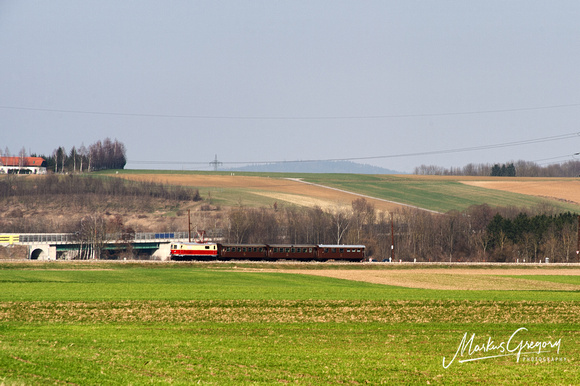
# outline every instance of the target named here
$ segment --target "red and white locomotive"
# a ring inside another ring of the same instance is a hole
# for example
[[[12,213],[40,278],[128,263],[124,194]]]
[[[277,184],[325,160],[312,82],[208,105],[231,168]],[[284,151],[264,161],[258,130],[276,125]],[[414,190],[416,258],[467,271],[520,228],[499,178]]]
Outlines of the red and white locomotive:
[[[171,247],[171,252],[170,252],[172,260],[183,260],[214,259],[218,259],[218,244],[214,243],[180,243],[178,244],[172,244]]]

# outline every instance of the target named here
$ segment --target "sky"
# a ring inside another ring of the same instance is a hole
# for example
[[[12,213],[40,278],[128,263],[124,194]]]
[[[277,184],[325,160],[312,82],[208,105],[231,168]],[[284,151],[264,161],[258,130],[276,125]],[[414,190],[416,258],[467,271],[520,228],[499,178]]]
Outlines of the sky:
[[[305,160],[345,159],[411,173],[417,165],[461,167],[471,163],[501,163],[523,159],[543,165],[580,158],[580,95],[580,1],[520,1],[446,1],[236,0],[228,1],[162,0],[156,1],[0,0],[0,152],[50,154],[58,147],[86,146],[108,137],[126,144],[129,169],[212,169],[209,164],[216,156],[225,168],[251,163]]]

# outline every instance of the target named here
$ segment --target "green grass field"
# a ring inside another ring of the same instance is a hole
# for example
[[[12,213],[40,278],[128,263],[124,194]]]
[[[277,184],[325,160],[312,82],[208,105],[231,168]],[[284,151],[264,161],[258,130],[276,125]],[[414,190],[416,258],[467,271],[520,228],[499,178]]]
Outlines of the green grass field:
[[[310,174],[304,178],[306,181],[342,189],[349,191],[441,212],[447,212],[451,210],[464,210],[473,205],[487,204],[493,206],[533,207],[548,200],[542,198],[496,190],[470,186],[460,183],[460,177],[455,180],[443,178],[422,178],[386,175],[354,175],[346,174],[324,175]],[[555,200],[549,200],[550,204],[563,211],[569,211],[576,212],[580,210],[580,206],[576,204],[560,202]]]
[[[577,384],[580,349],[580,293],[576,291],[453,291],[413,289],[278,272],[239,272],[229,266],[182,264],[45,264],[0,264],[0,384],[241,384],[441,384],[500,383]],[[563,268],[562,275],[540,276],[531,271],[524,279],[580,285],[580,276],[566,276]],[[538,352],[533,342],[559,342],[559,352]],[[473,344],[453,360],[464,335],[469,339],[473,335]],[[518,344],[527,342],[531,348],[524,349],[518,360]],[[499,357],[460,362],[490,356]]]

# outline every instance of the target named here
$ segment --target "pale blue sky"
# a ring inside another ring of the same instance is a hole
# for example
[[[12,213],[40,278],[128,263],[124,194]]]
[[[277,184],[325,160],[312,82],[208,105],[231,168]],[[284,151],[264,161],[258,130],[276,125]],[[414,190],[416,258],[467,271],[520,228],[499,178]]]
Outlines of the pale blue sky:
[[[425,153],[515,142],[580,132],[580,1],[272,1],[152,1],[0,0],[0,148],[16,153],[23,147],[35,153],[49,153],[62,144],[66,149],[109,137],[126,144],[130,168],[210,168],[190,162],[210,163],[216,153],[222,162],[254,162],[307,159],[327,159],[390,156],[358,161],[405,172],[423,163],[447,167],[484,162],[494,163],[521,159],[543,163],[570,159],[580,148],[580,136],[532,144],[462,152]],[[176,161],[176,165],[140,164],[133,161]]]

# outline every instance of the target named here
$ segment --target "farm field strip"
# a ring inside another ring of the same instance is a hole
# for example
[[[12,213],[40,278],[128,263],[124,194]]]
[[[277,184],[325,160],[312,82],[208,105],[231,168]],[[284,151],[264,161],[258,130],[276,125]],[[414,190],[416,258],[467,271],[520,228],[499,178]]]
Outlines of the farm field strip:
[[[403,271],[375,270],[313,270],[309,271],[297,270],[282,270],[281,272],[300,274],[305,274],[343,279],[410,288],[416,288],[446,290],[525,290],[580,291],[580,269],[561,271],[556,271],[558,275],[568,275],[576,277],[575,283],[561,283],[535,279],[517,277],[520,275],[530,275],[529,270],[519,270],[507,269],[503,271],[497,270],[490,272],[479,270],[443,270],[439,269],[433,270],[428,269],[414,270],[410,269]],[[539,275],[552,275],[557,274],[552,270],[540,271]]]
[[[517,274],[518,270],[502,269],[472,269],[486,274],[455,273],[455,269],[393,270],[351,269],[311,269],[287,270],[282,266],[275,269],[261,268],[248,268],[239,263],[239,268],[213,269],[191,268],[187,265],[153,265],[149,268],[126,268],[120,263],[117,270],[42,270],[16,269],[0,271],[0,301],[92,301],[151,300],[170,301],[193,300],[351,300],[474,300],[521,301],[530,299],[550,301],[567,301],[580,300],[580,276],[565,274],[578,272],[575,268],[550,270],[555,271],[557,275],[533,276],[542,269],[521,270],[530,275],[523,278],[502,275]],[[568,280],[555,281],[554,277]],[[537,280],[548,277],[553,280]],[[472,286],[470,279],[478,285]],[[517,291],[501,290],[505,289],[517,289]],[[48,266],[64,266],[58,264]]]
[[[149,323],[112,323],[108,324],[6,324],[2,326],[0,348],[1,381],[6,384],[139,384],[162,383],[191,384],[261,384],[290,383],[310,385],[343,384],[500,384],[529,383],[532,379],[534,384],[576,384],[578,368],[577,359],[580,333],[572,324],[533,326],[518,334],[518,340],[540,339],[549,342],[560,339],[561,353],[525,354],[516,359],[517,352],[503,357],[471,363],[458,363],[464,356],[449,364],[464,332],[473,333],[477,344],[485,344],[488,339],[506,342],[520,324],[505,323],[496,325],[441,323],[416,323],[394,324],[372,323],[306,323],[298,324],[276,323],[189,323],[185,324]]]
[[[51,323],[121,323],[125,322],[166,323],[318,323],[368,323],[372,322],[389,323],[448,323],[460,320],[471,323],[520,323],[533,324],[556,323],[577,323],[580,317],[580,304],[576,301],[523,301],[419,300],[290,300],[242,300],[144,301],[16,301],[0,302],[0,322]]]
[[[580,205],[580,180],[576,179],[560,180],[562,179],[550,180],[540,180],[524,179],[526,180],[490,181],[460,181],[467,185],[475,186],[489,189],[506,191],[514,193],[529,195],[545,198],[553,199],[578,205]]]
[[[355,195],[360,198],[364,198],[370,200],[373,204],[378,201],[384,203],[393,207],[393,208],[402,207],[407,207],[411,208],[427,210],[436,213],[440,213],[438,212],[429,210],[412,205],[385,199],[381,198],[374,197],[364,194],[350,192],[345,190],[333,187],[317,184],[310,182],[304,181],[303,179],[295,178],[288,178],[291,180],[306,184],[307,185],[328,189],[336,191],[340,193],[346,193]]]

